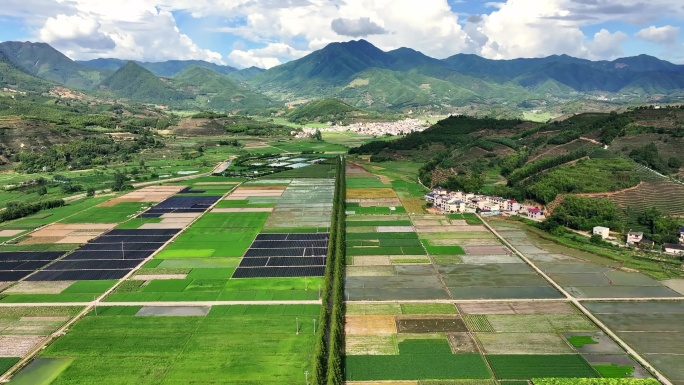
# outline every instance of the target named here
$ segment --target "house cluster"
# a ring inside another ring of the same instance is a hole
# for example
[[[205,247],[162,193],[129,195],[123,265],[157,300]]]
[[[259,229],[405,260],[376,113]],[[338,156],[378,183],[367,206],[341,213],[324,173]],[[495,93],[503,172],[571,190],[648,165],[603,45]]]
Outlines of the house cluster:
[[[432,204],[433,208],[448,213],[471,213],[478,212],[483,216],[505,214],[525,216],[530,219],[539,221],[545,219],[545,212],[536,206],[526,206],[514,200],[510,200],[505,198],[461,192],[462,191],[449,191],[439,187],[434,189],[423,197],[427,202]]]
[[[627,245],[651,250],[654,246],[654,241],[645,238],[643,232],[638,232],[630,231],[627,235]],[[684,256],[684,226],[680,230],[679,243],[667,243],[663,244],[663,249],[662,251],[668,254],[679,256]]]
[[[369,135],[377,137],[390,135],[395,136],[407,134],[414,132],[424,131],[427,127],[424,121],[416,119],[406,119],[401,121],[379,122],[356,123],[345,126],[339,125],[335,125],[331,122],[327,123],[329,127],[315,128],[303,128],[302,131],[292,131],[291,134],[299,138],[305,138],[313,136],[317,130],[324,132],[351,132],[362,135]]]

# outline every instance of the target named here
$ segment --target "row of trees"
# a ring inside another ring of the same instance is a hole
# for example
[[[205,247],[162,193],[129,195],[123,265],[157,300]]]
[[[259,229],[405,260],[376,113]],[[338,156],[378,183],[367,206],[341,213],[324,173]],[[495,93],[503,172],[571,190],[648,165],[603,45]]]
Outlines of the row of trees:
[[[508,175],[508,182],[509,186],[513,186],[524,179],[541,172],[566,163],[585,157],[588,153],[586,149],[581,149],[563,155],[548,157],[544,157],[524,165],[524,166],[515,170]]]
[[[314,355],[313,372],[313,385],[342,385],[344,381],[343,365],[344,345],[344,315],[345,311],[344,294],[344,286],[346,247],[345,205],[346,197],[346,191],[345,164],[343,159],[338,158],[336,176],[336,185],[325,273],[324,289],[322,295],[322,306],[320,316],[320,323],[321,327],[318,332]]]
[[[55,199],[51,200],[47,200],[36,202],[8,202],[6,209],[0,212],[0,222],[2,222],[22,218],[36,213],[45,210],[63,206],[66,204],[63,199]]]

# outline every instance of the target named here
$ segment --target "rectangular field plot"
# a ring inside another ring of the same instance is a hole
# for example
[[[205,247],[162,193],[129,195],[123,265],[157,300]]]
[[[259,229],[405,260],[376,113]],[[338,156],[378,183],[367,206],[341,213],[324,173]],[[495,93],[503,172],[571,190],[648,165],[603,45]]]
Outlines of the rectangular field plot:
[[[487,360],[492,368],[497,379],[518,380],[525,380],[533,378],[543,378],[547,377],[566,378],[595,378],[600,376],[590,364],[580,355],[565,354],[563,355],[486,355]]]
[[[230,279],[235,268],[196,268],[180,270],[176,269],[171,271],[182,271],[186,273],[185,278],[166,277],[160,274],[152,273],[158,269],[150,268],[145,270],[141,280],[135,277],[126,281],[107,297],[105,301],[114,302],[138,302],[155,301],[159,302],[182,301],[262,301],[277,300],[281,301],[300,300],[319,300],[318,289],[323,283],[322,278],[313,277],[303,278],[272,278]]]
[[[0,282],[8,282],[20,280],[28,276],[37,270],[47,265],[65,253],[62,252],[0,252]]]
[[[0,312],[0,374],[2,374],[21,358],[31,351],[49,335],[58,329],[82,309],[78,307],[1,307]]]
[[[684,302],[670,302],[646,301],[644,302],[589,302],[584,305],[629,345],[646,358],[653,366],[674,383],[684,383],[684,370],[682,364],[684,357],[684,328],[681,321],[684,314]]]
[[[453,354],[449,342],[445,339],[407,340],[398,343],[399,355],[359,355],[347,356],[345,362],[345,372],[347,381],[411,380],[436,379],[486,379],[491,377],[483,358],[478,354]]]
[[[292,277],[310,277],[323,275],[328,244],[329,233],[277,234],[262,233],[258,235],[245,254],[238,268],[232,278]]]
[[[310,370],[314,345],[313,321],[320,311],[320,306],[222,306],[212,308],[207,316],[149,316],[141,317],[106,311],[105,315],[92,313],[73,326],[65,336],[59,339],[41,354],[41,358],[73,358],[71,365],[54,379],[54,384],[82,384],[93,383],[93,373],[98,373],[96,381],[103,384],[193,384],[197,385],[263,383],[293,384],[303,382],[303,370]],[[300,319],[299,334],[295,334],[295,316]]]
[[[334,179],[305,179],[293,179],[277,200],[275,208],[263,227],[271,232],[277,231],[300,232],[296,229],[310,229],[310,232],[326,231],[330,226],[330,222],[335,184]]]
[[[91,302],[95,297],[100,295],[115,284],[116,280],[87,280],[77,281],[64,277],[65,279],[57,281],[41,280],[34,280],[28,279],[17,284],[0,294],[0,302],[7,303],[41,303],[72,302]],[[46,272],[52,274],[60,274],[63,272]]]
[[[268,217],[270,213],[216,213],[212,212],[204,215],[159,253],[154,257],[163,259],[176,258],[208,258],[241,257],[253,241]]]

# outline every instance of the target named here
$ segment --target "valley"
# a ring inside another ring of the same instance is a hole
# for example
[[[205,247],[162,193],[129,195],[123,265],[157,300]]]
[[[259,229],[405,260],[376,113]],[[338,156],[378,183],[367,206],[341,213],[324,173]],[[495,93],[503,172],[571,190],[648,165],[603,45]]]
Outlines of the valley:
[[[681,315],[684,311],[684,245],[683,67],[647,55],[595,62],[562,55],[531,59],[491,60],[463,53],[439,61],[407,47],[385,52],[364,40],[336,43],[272,69],[236,68],[194,59],[154,62],[107,59],[75,61],[44,43],[0,42],[0,232],[0,382],[12,385],[133,384],[524,385],[568,384],[617,385],[684,384]]]

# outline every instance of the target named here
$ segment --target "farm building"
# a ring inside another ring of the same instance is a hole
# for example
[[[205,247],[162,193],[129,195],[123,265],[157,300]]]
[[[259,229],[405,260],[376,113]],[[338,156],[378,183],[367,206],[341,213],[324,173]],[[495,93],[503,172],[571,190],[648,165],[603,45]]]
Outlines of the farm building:
[[[643,232],[634,232],[630,231],[627,235],[627,241],[626,241],[628,245],[637,244],[641,242],[644,236]]]
[[[464,201],[455,199],[448,201],[448,206],[449,212],[456,213],[461,213],[465,212],[466,205]]]
[[[527,211],[527,216],[529,219],[538,220],[543,220],[544,218],[544,214],[542,210],[538,208],[529,208]]]
[[[610,229],[606,227],[598,226],[597,226],[593,228],[593,232],[591,232],[595,235],[600,235],[602,239],[606,239],[609,237]]]
[[[684,244],[684,227],[681,227],[680,230],[680,235],[679,240],[680,244]]]
[[[663,251],[668,254],[679,255],[684,255],[684,245],[676,244],[664,244],[663,247]]]

